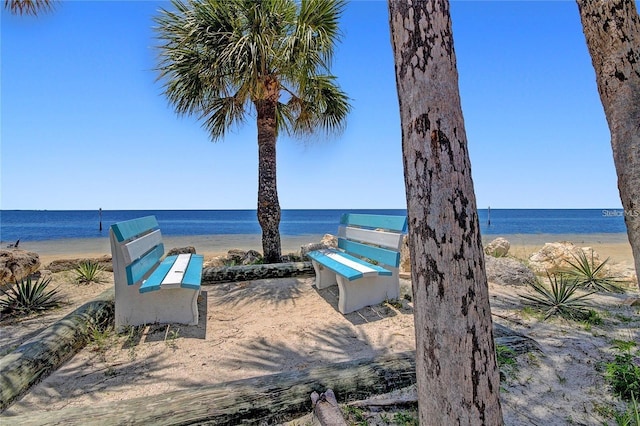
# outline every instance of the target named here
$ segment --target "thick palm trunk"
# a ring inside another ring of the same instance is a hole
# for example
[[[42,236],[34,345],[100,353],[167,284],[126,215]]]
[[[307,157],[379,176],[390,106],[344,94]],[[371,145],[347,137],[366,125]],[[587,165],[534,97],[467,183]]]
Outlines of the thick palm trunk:
[[[426,425],[499,425],[503,423],[499,397],[499,374],[497,370],[487,283],[465,131],[458,89],[458,80],[448,2],[435,0],[389,0],[390,19],[402,129],[402,139],[407,205],[409,218],[409,241],[415,309],[416,359],[420,423]]]
[[[262,241],[264,261],[268,263],[278,263],[281,259],[281,243],[279,229],[281,214],[277,191],[276,156],[276,101],[268,99],[256,101],[259,160],[258,191],[257,217],[262,230]]]
[[[633,0],[577,0],[585,37],[595,71],[599,93],[611,134],[611,142],[618,179],[618,186],[623,208],[628,237],[635,261],[636,274],[640,289],[640,18]]]

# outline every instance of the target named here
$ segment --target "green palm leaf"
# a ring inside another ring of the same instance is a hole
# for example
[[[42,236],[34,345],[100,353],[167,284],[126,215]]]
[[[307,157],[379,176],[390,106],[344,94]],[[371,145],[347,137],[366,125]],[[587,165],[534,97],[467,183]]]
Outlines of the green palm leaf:
[[[542,311],[545,314],[544,321],[554,315],[559,315],[566,318],[577,320],[583,319],[588,313],[589,304],[585,301],[593,292],[580,295],[575,295],[580,286],[574,281],[568,281],[563,274],[555,275],[552,276],[547,274],[550,284],[550,289],[538,282],[531,282],[530,285],[536,294],[532,295],[524,294],[519,296],[524,299],[526,304]]]
[[[581,251],[578,255],[573,255],[574,261],[566,260],[572,268],[564,272],[576,280],[576,283],[580,286],[598,291],[613,292],[619,293],[624,290],[618,285],[619,281],[614,277],[609,276],[604,273],[604,268],[609,260],[609,257],[596,266],[593,250],[591,253],[591,259],[588,259],[585,252]]]

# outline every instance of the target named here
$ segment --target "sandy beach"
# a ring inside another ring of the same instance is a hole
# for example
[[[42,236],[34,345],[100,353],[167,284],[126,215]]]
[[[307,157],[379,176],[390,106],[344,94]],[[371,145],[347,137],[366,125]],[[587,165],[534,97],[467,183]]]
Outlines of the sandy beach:
[[[399,305],[381,304],[343,316],[337,309],[338,287],[316,290],[313,278],[252,281],[204,286],[199,303],[201,321],[197,326],[153,325],[137,329],[128,335],[107,334],[103,342],[91,344],[6,410],[0,422],[13,425],[12,416],[43,410],[54,410],[98,404],[112,404],[125,399],[156,395],[170,391],[343,361],[414,350],[413,304],[403,297]],[[543,352],[519,356],[517,370],[503,382],[502,402],[506,425],[602,424],[606,419],[598,408],[621,406],[609,392],[597,364],[612,357],[612,338],[640,341],[640,321],[637,308],[623,305],[625,298],[638,295],[637,286],[629,285],[626,294],[594,294],[593,303],[605,320],[601,326],[586,327],[563,320],[543,321],[524,312],[517,294],[524,292],[525,288],[489,283],[493,320],[531,337],[540,344]],[[41,329],[113,285],[112,274],[104,273],[104,283],[81,287],[74,283],[70,272],[53,273],[53,279],[70,302],[68,306],[45,315],[2,325],[0,347],[4,353]],[[633,260],[626,235],[595,234],[591,235],[504,235],[512,243],[510,255],[523,260],[547,242],[572,241],[577,245],[592,247],[601,257],[621,267],[631,268]],[[107,239],[56,242],[24,243],[24,249],[40,252],[43,268],[54,259],[98,256],[110,253]],[[222,255],[232,248],[259,250],[259,236],[223,238],[217,237],[165,238],[167,248],[191,246],[206,256]],[[283,240],[283,252],[296,252],[302,244],[319,241],[320,235]],[[401,295],[411,295],[411,280],[402,279]],[[379,424],[379,415],[370,412],[368,424]]]

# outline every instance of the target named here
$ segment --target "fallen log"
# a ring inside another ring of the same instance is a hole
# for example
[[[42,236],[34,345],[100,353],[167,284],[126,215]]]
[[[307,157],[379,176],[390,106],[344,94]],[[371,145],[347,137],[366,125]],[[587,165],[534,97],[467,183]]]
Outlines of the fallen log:
[[[209,268],[203,269],[202,276],[202,285],[221,283],[248,281],[275,278],[302,277],[314,277],[314,270],[311,262],[291,262],[289,263],[261,264],[255,265],[243,265]]]
[[[3,426],[16,425],[88,425],[147,424],[181,425],[202,423],[220,425],[232,425],[261,422],[267,424],[292,419],[311,410],[310,394],[314,391],[330,388],[345,402],[391,391],[415,383],[415,352],[408,352],[390,356],[346,362],[317,367],[301,371],[294,371],[205,386],[199,386],[157,395],[80,407],[70,407],[54,411],[34,412],[18,416],[0,416],[0,422]]]
[[[97,328],[101,329],[113,323],[114,313],[113,288],[104,292],[95,299],[83,305],[74,311],[45,329],[40,333],[0,359],[0,411],[4,410],[17,398],[24,394],[35,384],[46,377],[85,346],[88,341],[92,329]]]

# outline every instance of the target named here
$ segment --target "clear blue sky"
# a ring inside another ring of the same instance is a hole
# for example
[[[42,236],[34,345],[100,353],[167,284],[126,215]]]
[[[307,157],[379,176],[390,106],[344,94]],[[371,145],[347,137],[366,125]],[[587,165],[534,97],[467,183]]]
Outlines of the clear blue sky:
[[[212,143],[196,118],[178,117],[164,97],[155,71],[156,55],[152,16],[170,3],[146,1],[62,1],[53,13],[34,17],[16,17],[3,10],[1,36],[1,209],[255,209],[257,194],[257,148],[255,124],[252,120],[220,142]],[[620,204],[608,132],[575,2],[504,2],[452,1],[451,9],[463,107],[478,208],[618,208]],[[345,133],[328,141],[320,136],[308,142],[282,138],[278,142],[278,183],[281,208],[405,208],[399,116],[386,1],[355,1],[348,4],[342,20],[343,41],[339,44],[332,71],[353,102]]]

